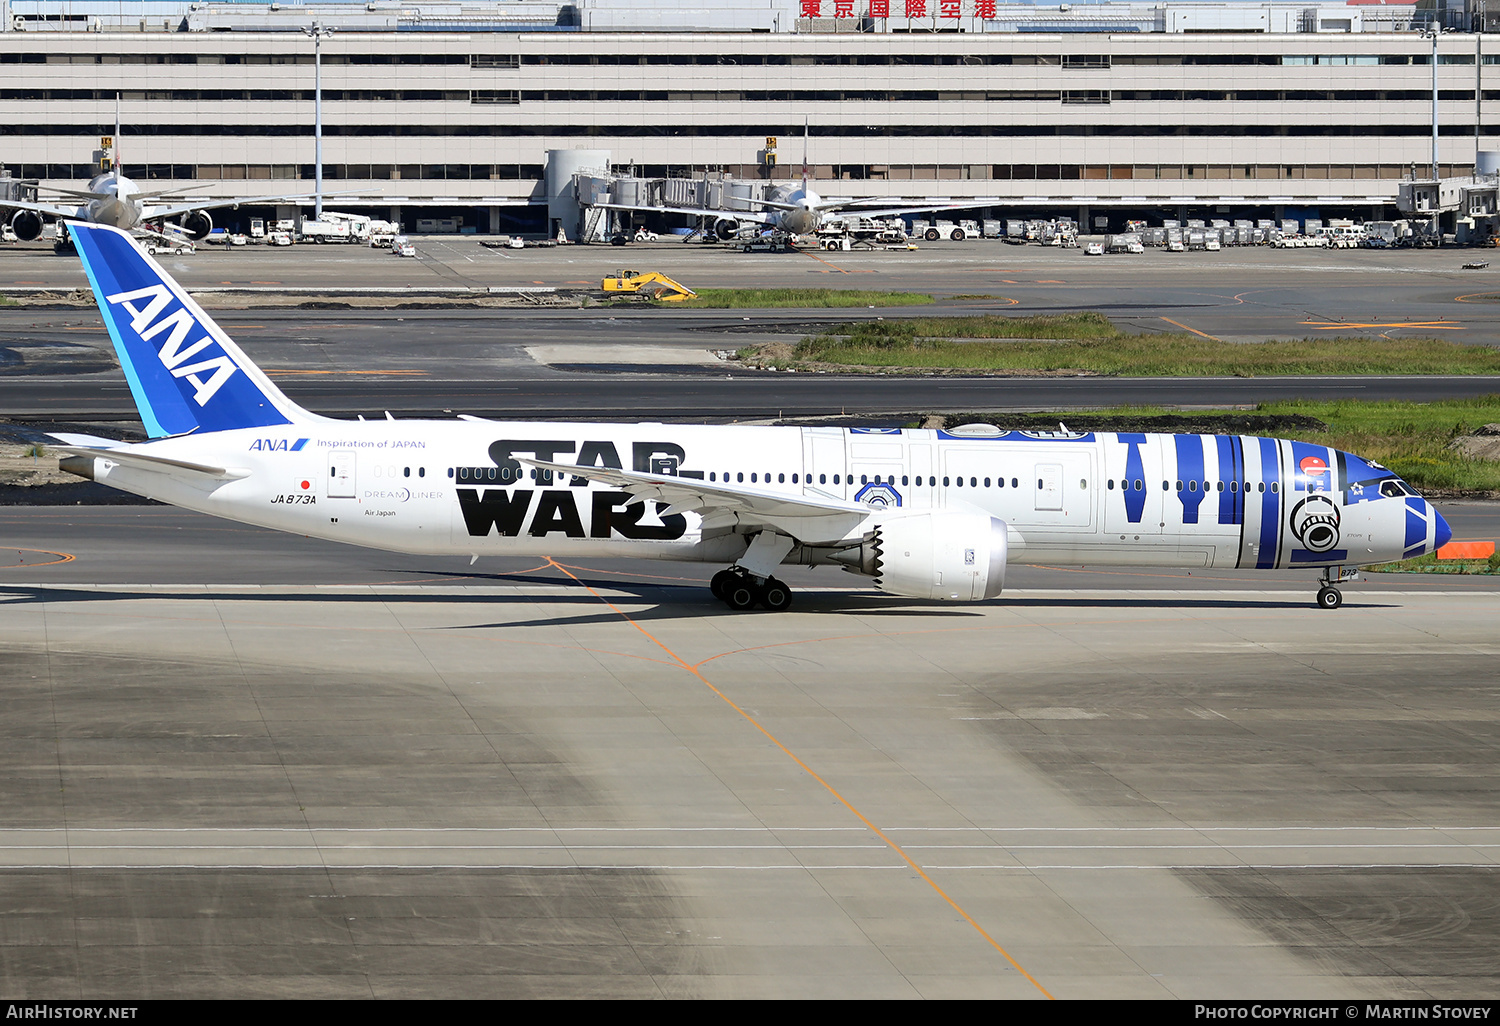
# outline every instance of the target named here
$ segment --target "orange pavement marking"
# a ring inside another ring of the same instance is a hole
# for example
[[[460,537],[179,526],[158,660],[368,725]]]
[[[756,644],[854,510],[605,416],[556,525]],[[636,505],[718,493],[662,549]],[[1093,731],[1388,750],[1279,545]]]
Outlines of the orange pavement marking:
[[[567,568],[548,557],[548,562],[587,590],[669,656],[676,665],[694,676],[809,775],[891,849],[966,921],[1027,980],[1050,1000],[1054,997],[1000,945],[901,848],[810,767],[754,718],[713,684],[694,666],[689,664],[617,606],[582,581]]]
[[[1160,318],[1182,329],[1210,340],[1222,341],[1216,337],[1205,333],[1167,317]]]
[[[837,266],[811,252],[805,251],[798,251],[805,255],[825,265],[838,273],[850,273],[843,268]]]
[[[69,562],[76,559],[75,555],[49,550],[44,550],[25,548],[8,548],[4,551],[15,551],[19,554],[25,552],[37,552],[58,557],[58,558],[44,562],[32,563],[19,562],[10,566],[0,567],[0,569],[17,569],[22,568],[26,569]]]
[[[1313,326],[1326,331],[1344,328],[1364,329],[1379,328],[1414,328],[1452,330],[1464,330],[1463,326],[1452,322],[1438,320],[1425,322],[1354,323],[1319,321],[1304,321],[1299,323],[1304,325]]]
[[[1450,542],[1437,550],[1437,558],[1441,560],[1464,559],[1484,559],[1494,554],[1497,548],[1494,541],[1475,541],[1473,542]]]

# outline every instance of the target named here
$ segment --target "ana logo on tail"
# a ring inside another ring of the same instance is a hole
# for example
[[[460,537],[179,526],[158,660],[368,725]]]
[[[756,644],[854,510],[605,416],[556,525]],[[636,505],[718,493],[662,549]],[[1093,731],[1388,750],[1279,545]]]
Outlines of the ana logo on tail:
[[[119,293],[104,298],[112,305],[121,306],[131,314],[131,329],[144,341],[149,342],[165,332],[168,336],[156,351],[161,362],[174,377],[187,379],[195,388],[193,399],[200,407],[205,405],[238,370],[229,357],[222,354],[187,364],[214,343],[208,335],[184,347],[184,343],[191,329],[199,327],[187,309],[181,307],[169,316],[160,316],[175,298],[164,284],[156,284],[132,291]]]

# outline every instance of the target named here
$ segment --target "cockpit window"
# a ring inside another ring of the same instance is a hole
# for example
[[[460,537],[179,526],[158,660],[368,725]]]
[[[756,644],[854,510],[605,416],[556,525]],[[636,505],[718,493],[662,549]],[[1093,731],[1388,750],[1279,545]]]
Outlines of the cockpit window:
[[[1387,497],[1400,497],[1412,494],[1402,483],[1396,480],[1386,480],[1381,483],[1380,488],[1380,495]]]

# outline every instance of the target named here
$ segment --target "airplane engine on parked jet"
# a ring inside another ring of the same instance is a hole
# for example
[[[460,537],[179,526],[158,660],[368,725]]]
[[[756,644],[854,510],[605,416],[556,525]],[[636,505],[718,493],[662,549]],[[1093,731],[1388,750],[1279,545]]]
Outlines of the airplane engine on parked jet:
[[[713,230],[717,238],[721,241],[729,241],[736,237],[740,227],[738,222],[731,218],[720,218],[715,222]]]
[[[207,237],[213,229],[213,222],[211,216],[205,211],[198,211],[190,214],[183,220],[182,227],[185,234],[193,241],[199,241]]]
[[[26,210],[18,210],[11,219],[10,227],[20,241],[34,241],[41,236],[43,228],[43,220],[41,215],[35,212]]]
[[[980,513],[936,511],[901,515],[884,520],[860,546],[834,554],[832,558],[861,573],[872,576],[881,590],[892,594],[921,599],[972,601],[996,597],[1003,587],[1008,549],[1007,525],[1003,521]]]

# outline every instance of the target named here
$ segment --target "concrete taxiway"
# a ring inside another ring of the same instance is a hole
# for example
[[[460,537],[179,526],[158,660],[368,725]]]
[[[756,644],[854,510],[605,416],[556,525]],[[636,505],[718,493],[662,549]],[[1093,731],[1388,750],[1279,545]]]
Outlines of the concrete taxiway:
[[[797,604],[786,614],[731,614],[706,596],[707,567],[635,563],[565,566],[538,559],[481,562],[388,555],[284,536],[162,508],[6,508],[0,521],[0,686],[7,698],[0,766],[0,989],[12,997],[325,996],[838,996],[1491,998],[1499,994],[1495,743],[1498,582],[1477,577],[1382,577],[1349,589],[1342,610],[1314,609],[1312,575],[1014,567],[1002,600],[974,607],[919,604],[877,596],[857,578],[825,570],[796,572]],[[1444,505],[1458,537],[1495,537],[1495,504]]]

